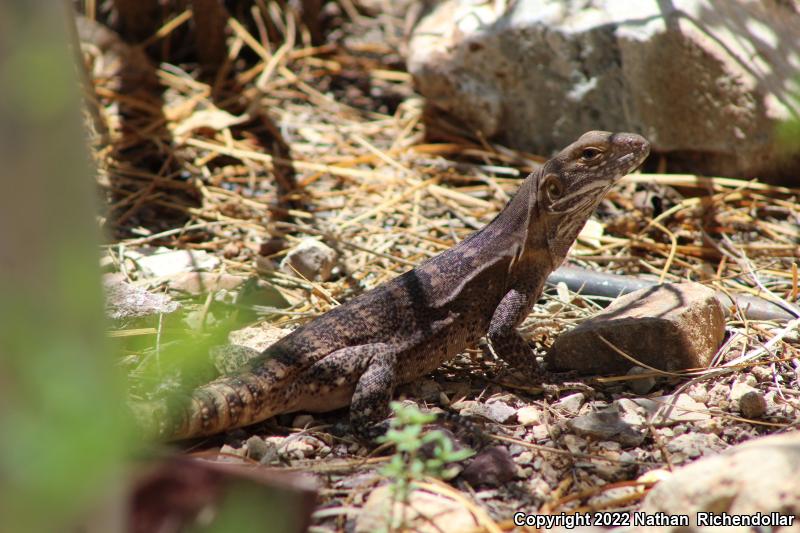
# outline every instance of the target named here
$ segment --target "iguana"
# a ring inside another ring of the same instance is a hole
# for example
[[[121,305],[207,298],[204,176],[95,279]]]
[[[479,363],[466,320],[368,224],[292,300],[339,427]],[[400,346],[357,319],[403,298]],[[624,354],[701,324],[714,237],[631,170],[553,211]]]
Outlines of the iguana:
[[[270,346],[237,374],[224,376],[197,389],[181,400],[136,406],[135,412],[139,422],[165,440],[204,436],[256,423],[278,414],[296,411],[323,412],[350,405],[350,421],[356,436],[373,438],[388,414],[388,405],[396,386],[426,375],[485,335],[501,359],[530,375],[537,371],[532,349],[516,330],[542,292],[546,277],[561,264],[583,225],[613,183],[639,166],[649,153],[649,143],[637,134],[589,131],[529,175],[502,211],[487,225],[447,251],[321,315]]]

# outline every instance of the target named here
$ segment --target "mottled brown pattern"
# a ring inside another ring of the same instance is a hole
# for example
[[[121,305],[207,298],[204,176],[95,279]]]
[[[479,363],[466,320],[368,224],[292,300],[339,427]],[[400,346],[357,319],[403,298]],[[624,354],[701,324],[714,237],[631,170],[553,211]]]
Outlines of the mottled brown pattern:
[[[649,152],[649,143],[637,134],[588,132],[524,180],[516,196],[492,222],[456,246],[428,260],[408,272],[349,301],[301,327],[266,350],[240,375],[223,377],[195,391],[187,401],[177,403],[166,413],[157,413],[161,436],[174,439],[202,436],[259,422],[276,414],[298,410],[327,411],[351,404],[351,421],[357,434],[368,436],[377,423],[385,419],[395,387],[428,373],[486,334],[497,354],[510,364],[533,375],[536,370],[532,352],[516,329],[541,293],[546,276],[559,266],[584,223],[613,182],[639,166]]]

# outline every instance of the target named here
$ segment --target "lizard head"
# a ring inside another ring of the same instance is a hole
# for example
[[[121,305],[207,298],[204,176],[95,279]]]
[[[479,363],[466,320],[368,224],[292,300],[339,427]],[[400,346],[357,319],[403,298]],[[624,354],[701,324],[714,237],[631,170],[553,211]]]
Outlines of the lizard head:
[[[586,221],[611,186],[622,177],[637,168],[649,154],[650,144],[644,137],[631,133],[615,133],[600,131],[591,131],[586,133],[543,165],[537,190],[538,211],[543,218],[548,246],[555,268],[563,259]]]

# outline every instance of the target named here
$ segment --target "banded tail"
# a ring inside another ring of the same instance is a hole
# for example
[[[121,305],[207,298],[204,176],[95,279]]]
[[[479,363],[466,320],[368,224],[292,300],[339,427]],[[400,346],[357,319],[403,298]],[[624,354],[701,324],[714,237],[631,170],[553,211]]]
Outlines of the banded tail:
[[[290,371],[288,367],[276,361],[258,357],[249,368],[237,374],[222,376],[211,382],[195,389],[189,394],[151,401],[131,402],[130,408],[138,426],[147,436],[160,440],[179,440],[213,435],[232,429],[257,423],[283,412],[279,398],[285,397],[284,392],[297,372]]]

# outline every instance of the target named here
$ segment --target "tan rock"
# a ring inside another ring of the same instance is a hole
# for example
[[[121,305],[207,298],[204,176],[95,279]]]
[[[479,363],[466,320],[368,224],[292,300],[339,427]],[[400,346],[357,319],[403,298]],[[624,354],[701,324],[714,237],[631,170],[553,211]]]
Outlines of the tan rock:
[[[743,415],[744,416],[749,419],[756,419],[760,418],[766,414],[768,406],[762,391],[754,390],[743,394],[739,400],[739,408]]]
[[[707,366],[721,344],[725,333],[724,313],[713,290],[697,283],[682,283],[657,286],[639,290],[619,298],[607,308],[557,339],[546,357],[549,367],[556,369],[576,370],[587,373],[624,373],[635,364],[601,341],[600,335],[620,350],[647,366],[669,371]]]
[[[310,281],[325,281],[329,280],[337,260],[337,252],[324,243],[312,238],[306,238],[288,252],[280,266],[281,270],[291,275],[299,274]]]
[[[795,516],[792,526],[772,529],[784,533],[800,531],[800,478],[797,474],[800,469],[800,432],[795,431],[787,434],[759,438],[731,448],[715,456],[701,459],[678,470],[671,476],[654,487],[644,500],[641,511],[647,513],[687,514],[694,527],[699,512],[727,513],[731,515],[746,515],[778,513],[785,518]],[[709,527],[695,527],[690,531],[729,531],[733,533],[752,531],[758,528],[742,527],[713,528]],[[687,531],[686,527],[661,528],[665,532]]]
[[[524,426],[533,426],[541,423],[542,413],[541,409],[535,406],[526,406],[517,410],[517,421]]]
[[[460,503],[442,495],[420,490],[412,491],[406,504],[393,499],[390,485],[384,485],[372,491],[356,521],[355,533],[371,533],[377,531],[395,530],[412,531],[423,533],[444,533],[476,530],[480,525],[470,511]],[[401,516],[405,516],[405,524],[400,523]]]

